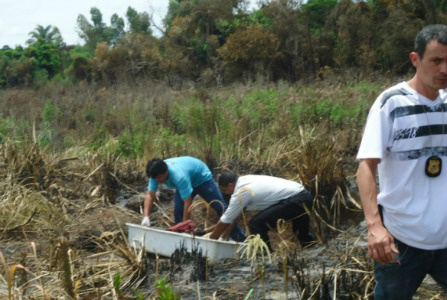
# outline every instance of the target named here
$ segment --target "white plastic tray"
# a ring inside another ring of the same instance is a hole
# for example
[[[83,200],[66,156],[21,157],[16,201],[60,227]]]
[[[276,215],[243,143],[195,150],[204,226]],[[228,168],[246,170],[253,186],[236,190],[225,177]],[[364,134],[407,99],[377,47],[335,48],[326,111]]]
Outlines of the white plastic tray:
[[[204,238],[184,233],[179,233],[167,231],[159,228],[141,226],[136,224],[126,223],[128,230],[128,238],[130,245],[138,249],[141,249],[143,244],[146,251],[152,253],[163,256],[171,256],[177,249],[184,247],[189,253],[196,249],[201,250],[203,255],[208,257],[209,261],[217,261],[221,259],[232,258],[238,258],[237,248],[245,243],[239,243],[232,241],[221,241]]]

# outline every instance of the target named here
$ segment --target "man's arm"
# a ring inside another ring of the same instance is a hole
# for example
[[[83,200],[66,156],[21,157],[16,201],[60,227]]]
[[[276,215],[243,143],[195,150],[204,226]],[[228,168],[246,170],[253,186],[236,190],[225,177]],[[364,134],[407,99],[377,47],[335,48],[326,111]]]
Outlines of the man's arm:
[[[380,162],[380,159],[364,159],[360,161],[357,173],[357,183],[364,213],[368,228],[368,252],[371,257],[380,263],[394,262],[393,253],[399,253],[394,243],[394,239],[384,226],[380,217],[377,199],[377,184],[376,179],[377,167]]]
[[[192,202],[192,196],[190,196],[182,201],[184,201],[183,219],[183,221],[189,220],[191,218],[190,213],[190,209]]]
[[[144,201],[144,216],[146,217],[150,216],[150,212],[151,213],[153,208],[154,202],[156,198],[155,192],[151,191],[147,191]]]
[[[231,224],[227,224],[222,222],[223,221],[219,221],[216,225],[213,231],[210,236],[210,239],[215,239],[215,240],[219,238],[226,230]]]

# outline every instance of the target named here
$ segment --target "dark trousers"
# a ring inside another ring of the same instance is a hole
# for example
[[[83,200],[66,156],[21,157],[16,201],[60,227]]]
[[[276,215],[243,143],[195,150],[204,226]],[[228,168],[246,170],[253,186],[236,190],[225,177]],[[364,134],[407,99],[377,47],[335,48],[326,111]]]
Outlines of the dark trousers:
[[[193,198],[197,195],[199,195],[209,203],[213,201],[213,200],[217,200],[218,202],[214,201],[211,206],[216,212],[220,217],[228,205],[224,200],[222,195],[214,179],[212,179],[201,184],[193,189],[191,196]],[[184,203],[177,189],[174,195],[174,220],[176,224],[183,220]],[[230,236],[234,241],[241,242],[245,240],[245,236],[238,224],[237,224],[230,233]]]
[[[395,239],[395,243],[399,250],[399,263],[397,262],[382,264],[375,262],[375,276],[376,282],[374,300],[411,300],[427,274],[428,274],[442,287],[447,291],[447,249],[433,250],[424,250],[412,247],[402,242]]]
[[[250,233],[255,235],[259,234],[262,239],[266,242],[270,250],[272,250],[269,240],[268,231],[271,229],[276,228],[278,219],[283,219],[286,221],[292,221],[293,227],[293,232],[298,235],[299,240],[303,243],[313,240],[309,234],[309,218],[303,206],[304,203],[310,208],[311,208],[313,197],[310,192],[305,190],[287,199],[282,200],[275,204],[260,212],[250,220],[249,225]]]

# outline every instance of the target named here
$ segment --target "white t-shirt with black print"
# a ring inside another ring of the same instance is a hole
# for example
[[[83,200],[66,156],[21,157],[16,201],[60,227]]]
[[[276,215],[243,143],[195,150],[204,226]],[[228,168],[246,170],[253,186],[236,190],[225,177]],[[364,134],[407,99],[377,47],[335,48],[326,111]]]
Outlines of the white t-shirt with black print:
[[[357,159],[376,158],[381,159],[378,168],[378,174],[380,190],[378,196],[378,204],[382,205],[383,209],[384,224],[394,237],[411,246],[422,249],[430,250],[446,248],[447,244],[447,112],[447,95],[445,90],[440,90],[439,95],[434,101],[419,94],[409,86],[405,81],[385,90],[376,100],[369,113],[364,133],[357,157]],[[428,177],[425,173],[427,159],[433,155],[442,159],[442,165],[441,174],[437,177]]]

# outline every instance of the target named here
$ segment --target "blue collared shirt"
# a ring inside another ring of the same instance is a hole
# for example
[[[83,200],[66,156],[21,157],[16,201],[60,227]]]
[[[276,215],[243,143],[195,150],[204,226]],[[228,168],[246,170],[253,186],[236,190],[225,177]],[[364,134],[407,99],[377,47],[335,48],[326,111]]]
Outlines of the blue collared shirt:
[[[164,160],[168,166],[168,177],[164,183],[164,184],[170,188],[178,190],[182,199],[185,199],[191,196],[194,188],[205,182],[213,179],[211,172],[205,163],[194,157],[185,156],[183,157],[177,157]],[[154,192],[157,190],[159,184],[154,178],[149,178],[148,190]]]

